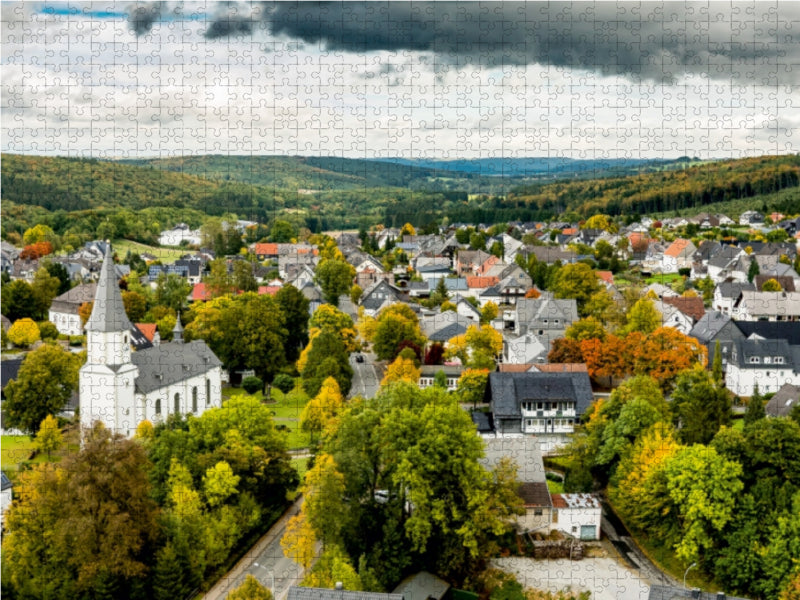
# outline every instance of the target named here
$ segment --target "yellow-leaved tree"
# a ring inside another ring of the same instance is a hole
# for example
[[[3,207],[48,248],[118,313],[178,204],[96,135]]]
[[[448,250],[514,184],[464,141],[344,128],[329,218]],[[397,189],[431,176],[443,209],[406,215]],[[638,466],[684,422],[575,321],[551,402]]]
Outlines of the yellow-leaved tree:
[[[330,429],[335,429],[338,417],[344,407],[344,401],[337,381],[332,377],[328,377],[323,382],[318,394],[307,403],[300,416],[300,427],[302,431],[310,433],[313,438]]]
[[[420,369],[416,367],[413,359],[399,355],[388,367],[385,375],[380,384],[385,385],[393,382],[404,381],[415,384],[419,381],[420,373]]]

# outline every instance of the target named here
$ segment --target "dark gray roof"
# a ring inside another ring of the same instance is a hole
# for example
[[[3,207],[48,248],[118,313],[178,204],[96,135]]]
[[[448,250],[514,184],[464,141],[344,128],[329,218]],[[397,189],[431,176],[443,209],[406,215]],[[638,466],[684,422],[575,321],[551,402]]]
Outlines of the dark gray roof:
[[[429,337],[429,341],[436,341],[445,342],[455,337],[466,333],[467,329],[462,323],[455,322],[433,332]]]
[[[785,339],[748,339],[733,341],[735,352],[731,354],[730,361],[742,369],[763,369],[792,368],[794,364],[793,350]],[[774,357],[782,357],[784,363],[774,363]],[[763,358],[768,356],[772,359],[770,363],[764,363]],[[759,363],[751,363],[750,358],[759,358]]]
[[[136,351],[143,350],[152,347],[152,344],[140,329],[135,325],[135,324],[132,325],[130,330],[131,340],[131,344]]]
[[[81,304],[94,301],[97,290],[97,284],[93,283],[81,284],[54,298],[51,304],[50,310],[57,312],[77,314],[77,311]]]
[[[489,433],[494,431],[493,421],[493,417],[491,413],[485,413],[481,411],[472,411],[471,416],[473,423],[476,425],[478,433]]]
[[[25,355],[21,355],[13,358],[0,361],[0,378],[2,382],[0,386],[4,389],[10,380],[17,378],[20,367],[24,359]]]
[[[139,368],[139,374],[136,380],[137,391],[145,393],[164,387],[207,372],[212,368],[221,366],[221,362],[203,340],[196,340],[189,343],[162,343],[147,349],[132,353],[131,362]]]
[[[648,596],[648,600],[676,600],[694,598],[701,600],[720,600],[721,597],[725,600],[747,600],[747,599],[728,595],[718,596],[717,593],[699,592],[699,595],[693,595],[692,589],[686,589],[660,585],[652,585]]]
[[[752,283],[746,282],[746,283],[730,281],[724,281],[718,284],[717,288],[721,296],[727,298],[736,298],[744,291],[754,291],[755,287]]]
[[[800,404],[800,386],[785,383],[766,404],[765,411],[767,415],[775,417],[783,417],[788,416],[794,407]]]
[[[106,245],[106,252],[99,278],[92,313],[84,328],[88,331],[101,332],[123,331],[131,329],[131,324],[125,312],[111,253],[110,245]]]
[[[800,346],[800,322],[794,321],[786,321],[782,322],[772,321],[734,321],[736,326],[746,338],[754,334],[767,339],[784,339],[792,346]]]
[[[490,373],[486,393],[495,419],[502,418],[517,418],[521,416],[520,402],[527,400],[572,400],[576,402],[576,415],[581,416],[593,401],[593,397],[588,373],[584,372],[551,373],[541,372],[510,373],[494,372]]]
[[[715,338],[721,329],[733,319],[729,316],[717,311],[708,311],[703,316],[694,326],[688,335],[697,339],[702,343],[707,343]]]
[[[3,471],[0,471],[0,491],[7,491],[5,490],[10,489],[14,486],[11,481]]]
[[[287,600],[404,600],[403,594],[395,594],[372,592],[364,592],[318,588],[291,586],[288,591]]]

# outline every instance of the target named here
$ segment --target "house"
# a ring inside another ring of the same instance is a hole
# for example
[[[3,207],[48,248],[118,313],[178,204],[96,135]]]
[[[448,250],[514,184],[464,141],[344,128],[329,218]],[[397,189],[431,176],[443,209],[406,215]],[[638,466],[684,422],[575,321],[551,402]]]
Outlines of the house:
[[[734,394],[747,397],[752,396],[756,383],[760,393],[777,392],[785,383],[800,384],[800,374],[797,370],[797,359],[800,359],[800,346],[790,346],[786,339],[766,339],[752,335],[749,339],[733,341],[725,375],[726,387]]]
[[[566,329],[578,320],[577,304],[574,299],[556,299],[549,293],[544,293],[538,298],[523,298],[518,300],[511,314],[513,319],[512,323],[506,323],[506,329],[512,329],[518,335],[529,333],[535,334],[547,349],[553,340],[564,336]]]
[[[757,211],[751,210],[742,213],[739,218],[739,224],[747,226],[762,226],[764,223],[764,215]]]
[[[259,261],[278,259],[279,254],[278,253],[278,243],[255,243],[253,249],[253,251]]]
[[[727,315],[738,316],[740,304],[743,292],[748,291],[755,291],[755,286],[748,282],[743,282],[723,281],[715,287],[712,300],[713,309]]]
[[[587,372],[564,372],[552,373],[538,372],[510,373],[494,372],[490,374],[484,398],[490,406],[496,434],[501,436],[508,434],[529,434],[536,435],[544,452],[550,451],[566,443],[568,434],[573,433],[575,425],[593,401],[591,386]]]
[[[96,421],[101,421],[110,431],[130,437],[142,421],[160,422],[173,413],[201,415],[208,408],[221,406],[221,363],[202,339],[184,344],[182,327],[179,318],[173,330],[174,340],[131,353],[131,324],[125,313],[113,266],[110,247],[108,246],[101,270],[91,315],[85,326],[87,334],[87,358],[79,373],[79,394],[81,426],[88,429]]]
[[[6,512],[11,505],[13,494],[13,484],[4,472],[0,470],[0,523],[3,523]]]
[[[481,318],[481,311],[477,308],[463,296],[457,294],[450,298],[449,302],[455,305],[457,314],[472,320],[477,323]]]
[[[449,391],[455,391],[458,386],[458,382],[465,368],[461,365],[421,365],[420,370],[420,377],[418,381],[418,388],[423,389],[433,386],[436,374],[441,371],[445,374],[446,380],[446,389]]]
[[[768,417],[788,417],[797,406],[800,406],[800,385],[794,385],[790,383],[785,383],[766,404],[765,411]]]
[[[488,259],[492,258],[496,259],[496,257],[482,250],[468,250],[459,252],[456,258],[455,269],[457,275],[462,276],[469,274],[476,274],[480,268]]]
[[[352,591],[344,590],[338,582],[336,589],[291,586],[288,590],[287,600],[412,600],[411,598],[405,599],[402,594],[372,592]]]
[[[531,277],[517,265],[513,265],[504,271],[503,279],[498,283],[502,303],[508,305],[515,305],[519,299],[524,298],[525,294],[533,285]]]
[[[364,307],[366,315],[375,316],[385,306],[401,301],[402,293],[399,289],[384,280],[379,280],[364,291],[359,301],[360,306]]]
[[[79,285],[53,299],[48,314],[48,320],[53,323],[61,334],[70,335],[81,335],[83,331],[79,310],[80,306],[85,303],[94,301],[96,293],[97,283],[88,283]]]
[[[743,320],[794,321],[800,320],[800,292],[773,292],[743,291],[738,306],[738,319]]]
[[[703,592],[697,589],[690,589],[653,584],[650,588],[647,600],[681,600],[685,599],[706,600],[748,600],[744,598],[732,596],[719,592],[714,593],[708,592]]]
[[[515,526],[520,533],[539,531],[550,532],[552,521],[552,500],[548,488],[541,450],[535,438],[530,436],[518,437],[506,437],[484,436],[485,450],[484,457],[480,462],[486,469],[492,469],[504,458],[511,458],[517,466],[517,479],[520,483],[517,493],[523,501],[526,514],[515,517]]]
[[[199,246],[202,242],[202,235],[200,229],[193,230],[185,223],[179,223],[171,229],[162,231],[159,237],[159,244],[162,246],[179,246],[182,242],[186,244],[197,245]]]
[[[602,506],[599,498],[596,494],[580,493],[573,493],[569,494],[552,494],[552,521],[551,530],[558,530],[579,540],[599,540],[601,535]]]
[[[661,321],[663,326],[672,328],[686,335],[692,329],[694,322],[692,318],[674,306],[667,303],[661,300],[655,300],[653,303],[655,309],[660,313],[662,317]]]
[[[446,596],[450,586],[447,582],[436,576],[426,571],[421,571],[404,579],[393,591],[391,595],[399,595],[406,600],[442,600]],[[369,598],[361,598],[358,600],[372,600]],[[389,594],[384,594],[384,596],[389,596]]]
[[[683,268],[691,268],[692,264],[692,257],[697,249],[693,243],[689,240],[679,238],[670,244],[664,252],[662,257],[661,266],[662,272],[669,273],[676,273]]]
[[[526,333],[520,336],[510,337],[504,337],[503,346],[503,364],[525,364],[527,365],[546,362],[547,355],[549,351],[549,346],[545,345],[539,338],[531,333]]]

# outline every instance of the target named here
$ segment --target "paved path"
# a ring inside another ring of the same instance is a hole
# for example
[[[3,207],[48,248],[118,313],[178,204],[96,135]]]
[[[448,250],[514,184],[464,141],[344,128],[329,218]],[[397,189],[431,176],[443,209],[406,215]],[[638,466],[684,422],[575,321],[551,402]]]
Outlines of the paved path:
[[[376,356],[370,352],[362,352],[360,355],[364,357],[364,362],[357,362],[356,357],[359,353],[354,353],[350,355],[350,364],[354,372],[349,397],[360,395],[365,398],[370,398],[374,397],[380,386],[380,377],[375,364]]]
[[[303,574],[301,566],[284,556],[280,544],[280,540],[284,534],[289,519],[298,513],[302,504],[301,496],[269,530],[225,576],[221,578],[203,598],[203,600],[224,600],[228,593],[240,585],[244,580],[247,574],[251,574],[264,585],[271,589],[276,600],[280,600],[286,597],[290,586],[299,584]]]

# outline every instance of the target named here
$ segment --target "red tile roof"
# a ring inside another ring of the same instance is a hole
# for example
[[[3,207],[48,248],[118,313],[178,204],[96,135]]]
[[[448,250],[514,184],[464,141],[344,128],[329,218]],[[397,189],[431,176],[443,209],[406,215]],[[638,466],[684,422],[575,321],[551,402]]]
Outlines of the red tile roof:
[[[664,297],[662,301],[677,308],[681,312],[689,316],[695,321],[699,321],[705,314],[705,309],[703,301],[701,297],[684,297]]]
[[[191,301],[205,301],[209,299],[209,293],[206,289],[206,284],[202,282],[194,285],[191,295]]]
[[[152,342],[156,331],[157,331],[157,325],[153,323],[135,323],[136,326],[148,340],[148,341]]]
[[[684,239],[676,239],[664,252],[665,255],[673,257],[677,257],[681,255],[691,243],[690,240]]]
[[[499,283],[499,278],[495,276],[488,277],[476,276],[467,276],[467,287],[470,288],[481,288],[481,289],[490,287]]]
[[[597,277],[606,283],[610,284],[614,284],[613,274],[611,271],[605,270],[599,270],[595,272]]]
[[[281,288],[280,286],[258,286],[258,295],[267,295],[275,296]]]
[[[255,243],[255,255],[278,256],[278,247],[277,243]]]

